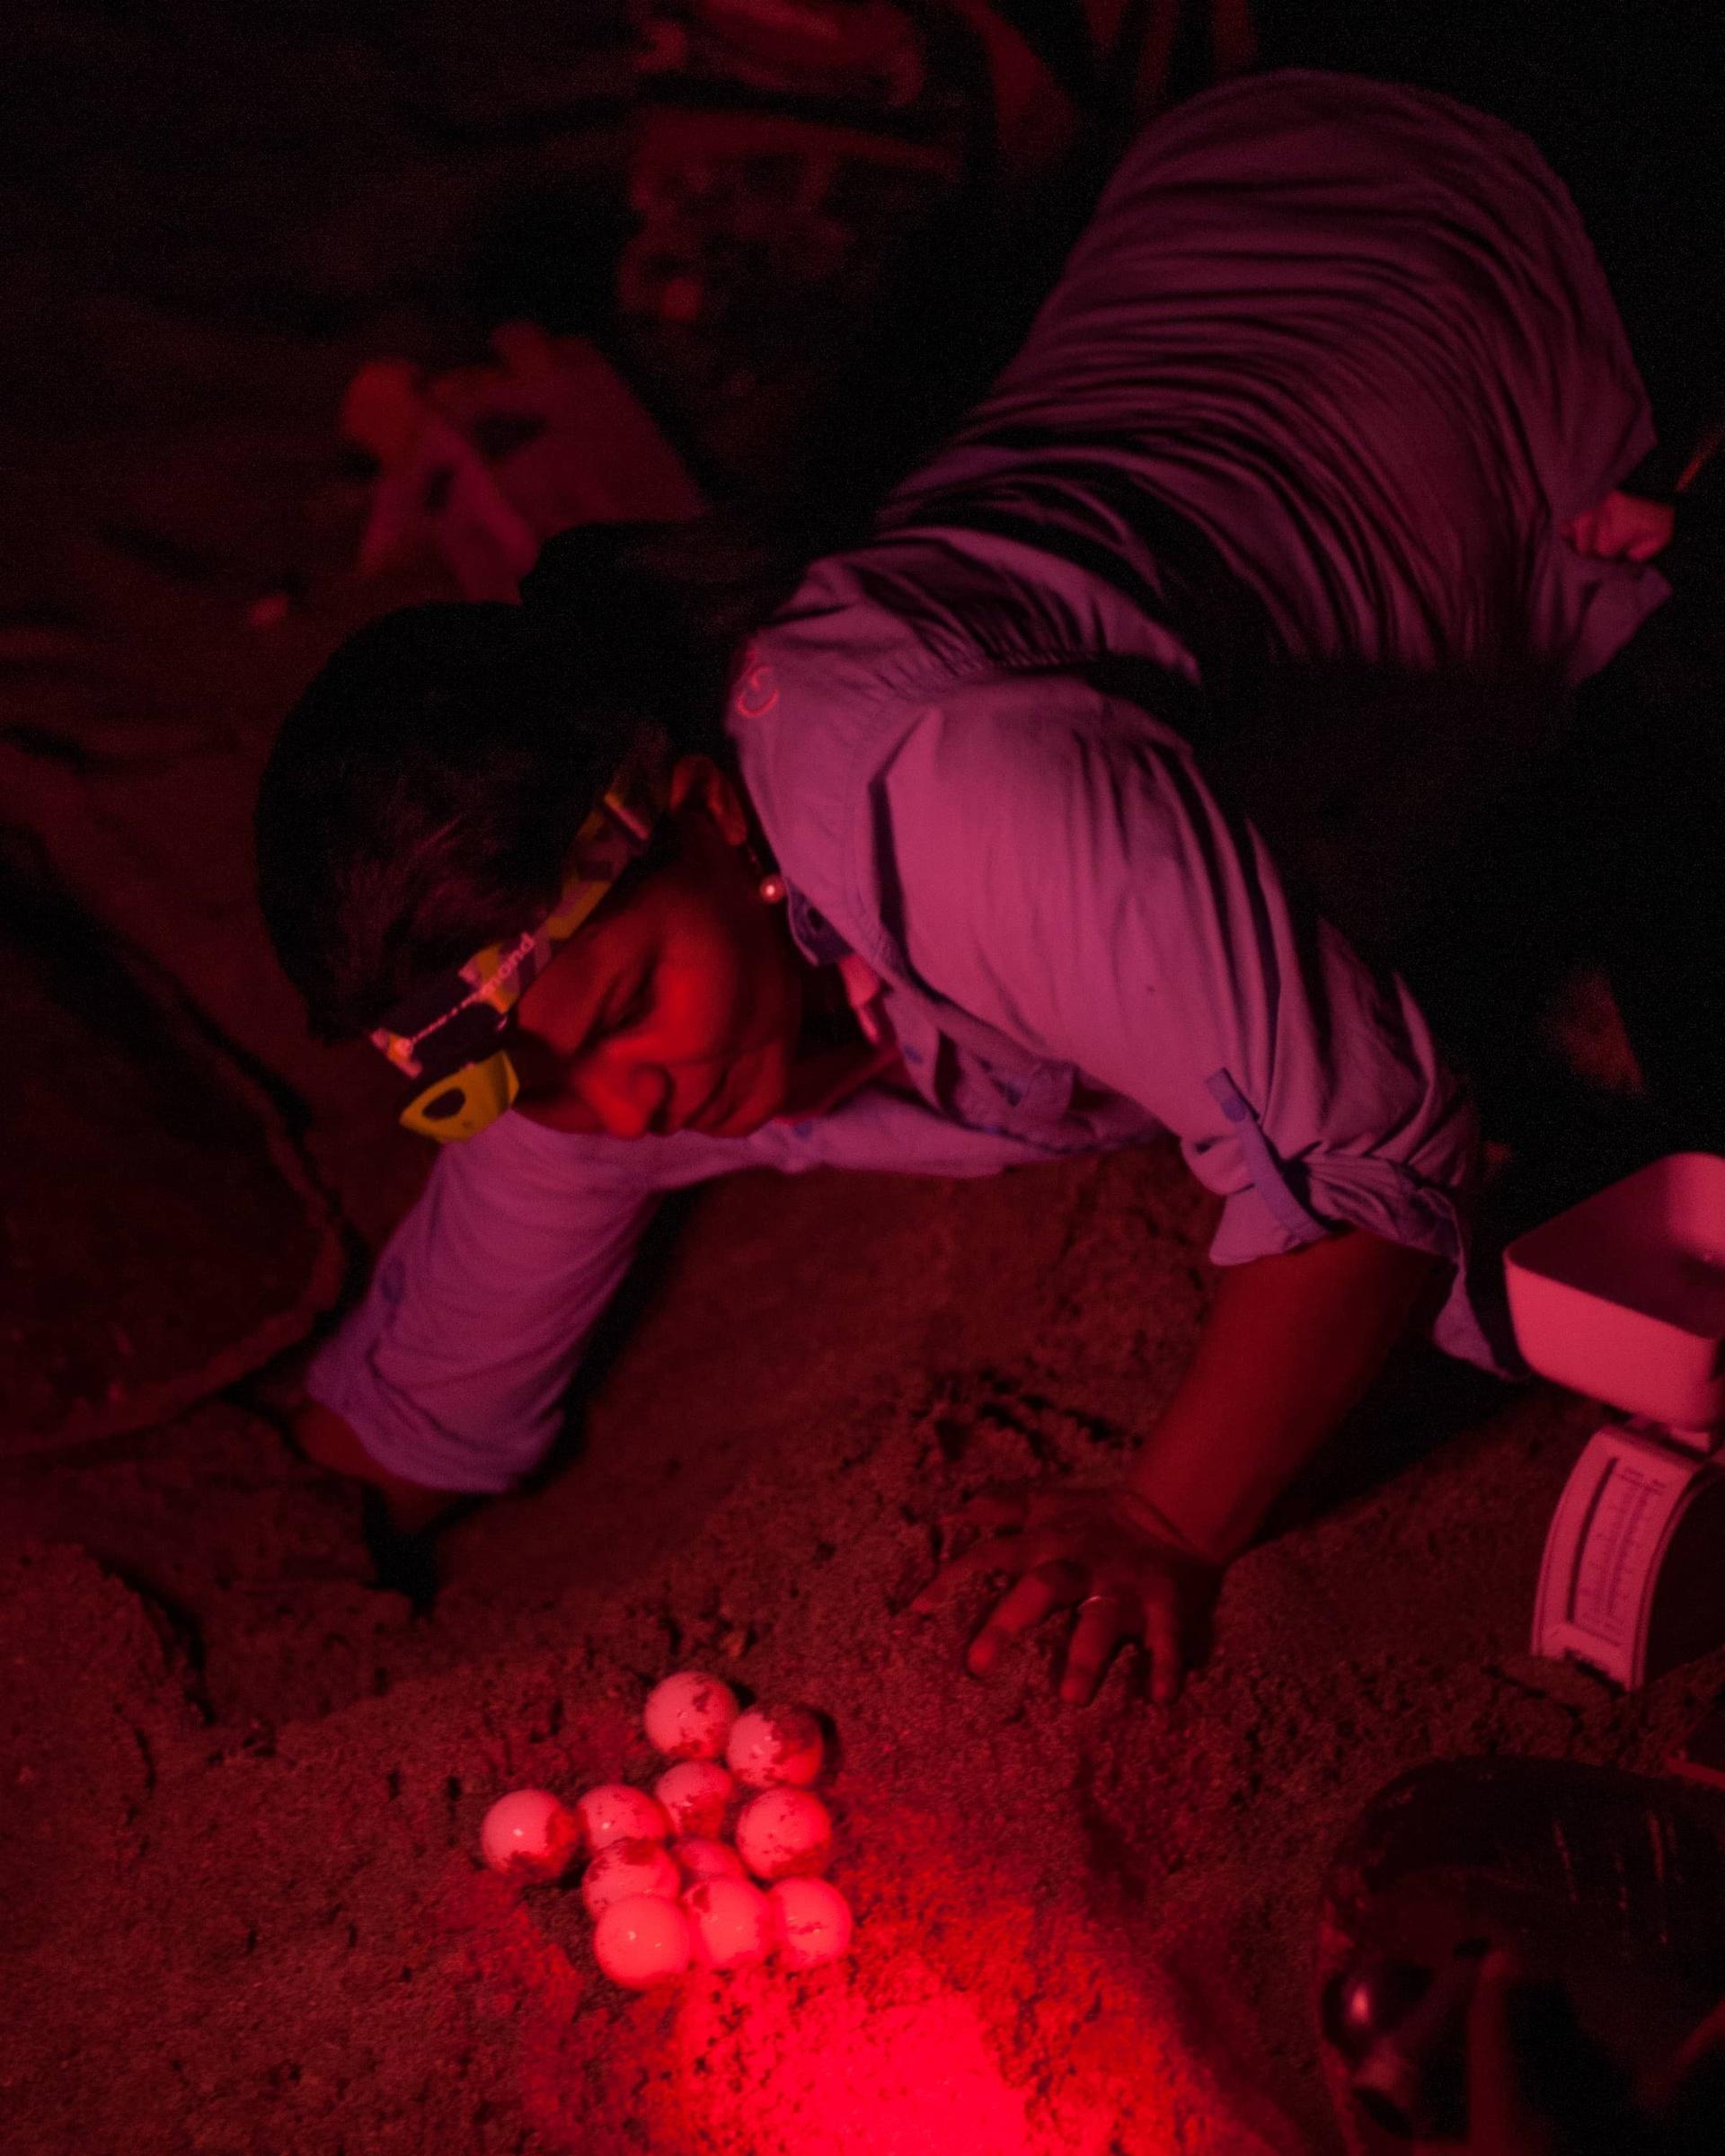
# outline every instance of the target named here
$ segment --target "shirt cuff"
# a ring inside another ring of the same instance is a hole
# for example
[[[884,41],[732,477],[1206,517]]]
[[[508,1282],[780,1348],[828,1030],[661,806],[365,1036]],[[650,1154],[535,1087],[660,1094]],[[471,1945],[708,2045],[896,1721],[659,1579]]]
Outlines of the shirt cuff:
[[[1464,1196],[1424,1180],[1404,1166],[1373,1157],[1332,1156],[1304,1164],[1303,1188],[1311,1211],[1331,1227],[1351,1226],[1404,1247],[1430,1253],[1453,1269],[1451,1289],[1431,1328],[1432,1341],[1443,1352],[1505,1378],[1522,1378],[1527,1372],[1501,1321],[1486,1269],[1472,1243],[1472,1207]],[[1235,1265],[1302,1248],[1314,1238],[1293,1233],[1253,1185],[1227,1197],[1208,1255],[1216,1265]]]

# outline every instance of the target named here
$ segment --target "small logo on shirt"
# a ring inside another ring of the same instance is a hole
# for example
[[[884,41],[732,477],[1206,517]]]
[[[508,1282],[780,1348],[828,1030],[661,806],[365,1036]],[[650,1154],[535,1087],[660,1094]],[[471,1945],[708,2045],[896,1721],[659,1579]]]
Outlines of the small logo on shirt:
[[[779,701],[779,692],[773,668],[759,658],[758,646],[751,645],[744,652],[732,699],[734,708],[745,718],[757,718],[770,711]]]

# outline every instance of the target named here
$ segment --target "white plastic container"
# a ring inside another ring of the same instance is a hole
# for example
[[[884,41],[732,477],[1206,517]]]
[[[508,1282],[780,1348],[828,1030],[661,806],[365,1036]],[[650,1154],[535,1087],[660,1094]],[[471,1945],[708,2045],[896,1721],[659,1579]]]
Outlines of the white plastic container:
[[[1518,1343],[1530,1365],[1554,1381],[1677,1433],[1713,1432],[1725,1421],[1725,1158],[1692,1152],[1664,1157],[1515,1240],[1505,1253],[1508,1302]]]
[[[1725,1158],[1687,1153],[1665,1157],[1517,1239],[1506,1252],[1507,1289],[1518,1343],[1530,1365],[1549,1378],[1628,1413],[1593,1433],[1570,1474],[1548,1532],[1535,1600],[1532,1647],[1541,1656],[1579,1662],[1631,1689],[1725,1638],[1725,1572],[1716,1560],[1724,1481],[1713,1459],[1725,1419]]]

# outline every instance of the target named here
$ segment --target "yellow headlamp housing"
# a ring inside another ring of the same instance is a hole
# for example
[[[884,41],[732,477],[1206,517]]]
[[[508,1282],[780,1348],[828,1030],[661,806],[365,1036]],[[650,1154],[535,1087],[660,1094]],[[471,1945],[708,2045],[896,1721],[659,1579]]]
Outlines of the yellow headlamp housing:
[[[546,917],[510,943],[488,945],[460,967],[427,983],[401,1002],[369,1038],[403,1075],[422,1082],[399,1118],[403,1127],[444,1144],[472,1137],[498,1119],[516,1101],[521,1083],[505,1042],[510,1016],[525,991],[596,910],[625,870],[646,851],[663,809],[663,787],[650,761],[636,756],[620,772],[577,834],[557,902]]]
[[[507,1050],[500,1049],[489,1057],[467,1065],[421,1091],[402,1111],[399,1119],[402,1127],[444,1144],[470,1137],[489,1126],[512,1105],[520,1090],[519,1079]]]

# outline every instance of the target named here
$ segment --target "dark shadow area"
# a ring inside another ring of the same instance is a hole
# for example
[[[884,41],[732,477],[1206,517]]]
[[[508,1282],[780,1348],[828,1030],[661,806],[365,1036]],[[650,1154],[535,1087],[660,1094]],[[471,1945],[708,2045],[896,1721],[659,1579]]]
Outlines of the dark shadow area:
[[[1509,1387],[1483,1370],[1445,1356],[1422,1340],[1410,1340],[1397,1350],[1366,1397],[1335,1436],[1272,1508],[1256,1539],[1264,1542],[1307,1526],[1346,1506],[1358,1503],[1442,1449],[1499,1416],[1514,1397]]]
[[[0,830],[0,990],[11,1043],[6,1158],[0,1201],[0,1438],[26,1452],[60,1437],[83,1438],[185,1404],[207,1366],[215,1384],[222,1357],[301,1302],[320,1253],[325,1224],[286,1179],[261,1092],[250,1101],[183,1012],[146,987],[138,968],[57,881],[31,839]]]
[[[458,266],[458,292],[463,312],[486,327],[516,318],[530,319],[553,334],[584,334],[606,346],[615,340],[615,264],[633,225],[618,163],[611,163],[577,176],[547,179],[520,191],[509,190],[481,218],[467,261]]]
[[[1408,0],[1391,7],[1363,0],[1271,0],[1259,10],[1265,64],[1330,66],[1417,83],[1477,105],[1530,134],[1572,193],[1609,278],[1668,444],[1689,438],[1725,396],[1725,253],[1719,242],[1722,185],[1719,118],[1725,89],[1725,21],[1710,0],[1682,0],[1653,9],[1629,0],[1524,0],[1508,11],[1486,0]]]
[[[1715,1797],[1660,1780],[1555,1759],[1472,1758],[1420,1767],[1378,1791],[1341,1842],[1325,1880],[1319,1989],[1327,2072],[1360,2156],[1386,2156],[1409,2145],[1410,2133],[1459,2145],[1466,2117],[1460,2093],[1463,2046],[1409,2009],[1490,1942],[1515,1940],[1526,1967],[1510,1999],[1509,2025],[1526,2098],[1558,2131],[1551,2144],[1582,2156],[1714,2145],[1707,2142],[1656,2134],[1645,2096],[1655,2072],[1713,2006],[1725,1976],[1713,1916],[1725,1895],[1725,1812]],[[1388,2081],[1382,2068],[1397,2033],[1409,2072]]]

